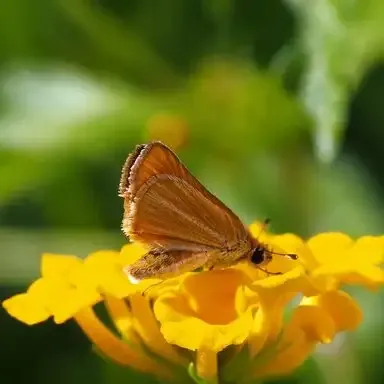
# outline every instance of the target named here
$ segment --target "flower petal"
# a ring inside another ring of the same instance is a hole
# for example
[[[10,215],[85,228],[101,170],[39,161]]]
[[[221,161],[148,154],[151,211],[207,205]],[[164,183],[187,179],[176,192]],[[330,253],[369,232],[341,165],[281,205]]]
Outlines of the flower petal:
[[[70,255],[62,255],[58,254],[44,253],[41,258],[41,273],[42,277],[54,278],[67,279],[71,272],[78,268],[82,264],[82,260],[76,256]]]
[[[177,364],[181,364],[186,365],[187,363],[175,350],[174,348],[165,341],[164,337],[161,333],[157,322],[150,307],[150,304],[144,296],[140,294],[136,294],[130,297],[130,301],[132,313],[132,321],[135,329],[147,346],[155,353],[168,359],[168,360]]]
[[[283,267],[285,266],[280,267],[280,272],[284,272],[289,270],[300,265],[304,266],[307,269],[311,270],[318,264],[312,253],[310,251],[304,241],[299,237],[290,233],[285,234],[273,236],[272,238],[272,242],[274,246],[279,248],[285,253],[292,253],[297,255],[298,259],[296,260],[291,260],[286,257],[274,257],[274,260],[281,262],[290,267],[290,268]],[[278,269],[275,271],[279,271]]]
[[[28,325],[36,324],[46,320],[50,317],[50,313],[46,309],[41,303],[36,302],[32,296],[27,293],[23,293],[14,296],[2,302],[4,308],[11,316],[24,323]]]
[[[331,291],[317,296],[305,298],[302,301],[301,305],[310,306],[316,306],[323,309],[329,316],[331,316],[335,324],[335,328],[337,332],[356,329],[362,320],[362,311],[356,302],[352,297],[345,292],[341,291]]]
[[[275,340],[278,336],[283,326],[284,318],[284,309],[289,302],[300,292],[311,293],[317,293],[304,273],[302,267],[298,267],[282,275],[273,276],[254,282],[251,286],[247,287],[258,293],[260,304],[269,320],[268,328],[269,327],[268,341]]]
[[[256,363],[253,371],[254,377],[278,376],[290,373],[302,364],[313,350],[315,346],[318,342],[330,342],[334,336],[335,332],[334,322],[330,316],[321,308],[314,306],[300,306],[294,312],[291,320],[284,329],[283,337],[276,350],[273,357],[265,364],[260,366]]]
[[[161,325],[161,331],[165,338],[168,342],[190,350],[206,349],[218,352],[222,350],[226,347],[233,344],[237,345],[243,343],[247,338],[252,328],[253,322],[252,310],[247,311],[233,321],[226,324],[211,324],[195,316],[193,310],[189,307],[187,299],[180,295],[169,294],[171,295],[164,295],[155,302],[154,311],[156,317]]]
[[[93,286],[77,286],[62,279],[56,279],[52,278],[41,278],[32,283],[28,290],[28,293],[33,301],[40,304],[42,306],[52,315],[56,323],[62,323],[74,316],[77,312],[86,307],[92,306],[101,300],[101,296]],[[83,264],[75,269],[76,274],[82,270]]]
[[[109,295],[104,295],[104,301],[105,305],[110,317],[119,333],[120,333],[122,339],[132,343],[139,344],[139,339],[134,329],[132,322],[132,314],[125,300],[116,298],[116,297]]]
[[[333,264],[337,263],[342,264],[348,262],[346,259],[347,254],[348,253],[344,252],[351,248],[353,244],[353,240],[348,236],[342,233],[334,232],[330,232],[326,233],[322,233],[314,236],[308,240],[307,245],[312,253],[315,259],[320,265],[327,264]]]
[[[265,344],[268,338],[271,324],[271,316],[270,318],[271,311],[267,311],[267,309],[261,304],[254,315],[253,325],[248,340],[249,349],[249,353],[251,358],[258,354],[261,350]]]
[[[317,293],[317,289],[307,275],[305,270],[300,266],[299,266],[283,274],[269,277],[254,282],[248,287],[251,289],[263,295],[267,301],[273,298],[277,298],[288,293],[303,293],[308,296],[310,296]]]
[[[344,265],[324,265],[313,271],[312,275],[315,279],[320,278],[326,278],[329,282],[327,290],[335,289],[339,286],[341,282],[349,284],[363,285],[369,288],[376,288],[384,283],[384,271],[380,268],[373,265],[355,264],[351,262]]]
[[[384,262],[384,236],[363,236],[357,240],[351,250],[349,258],[361,264],[362,262],[365,264],[377,265]]]
[[[51,303],[56,303],[56,296],[57,292],[67,289],[68,285],[63,280],[50,278],[39,278],[31,284],[27,291],[27,292],[33,299],[37,303],[41,303],[42,306],[49,307]]]
[[[50,307],[51,313],[53,314],[54,320],[58,325],[68,320],[73,317],[79,312],[85,308],[91,307],[101,300],[101,296],[94,289],[80,288],[69,288],[61,292],[57,292],[56,303],[52,303]]]
[[[249,230],[253,237],[262,243],[269,243],[269,239],[271,235],[270,233],[266,231],[266,228],[264,223],[259,221],[256,221],[250,225]]]
[[[143,244],[139,242],[134,242],[123,246],[120,252],[120,256],[119,258],[122,265],[123,266],[129,265],[133,263],[143,256],[147,251],[148,253],[148,248]]]
[[[136,289],[129,281],[124,273],[119,252],[111,251],[101,251],[90,254],[85,260],[82,273],[76,276],[76,284],[92,286],[104,293],[112,295],[118,298],[123,298],[136,291]]]
[[[305,332],[301,330],[297,330],[292,334],[286,336],[287,343],[283,349],[279,353],[277,350],[275,357],[271,359],[268,363],[260,366],[256,363],[253,370],[253,378],[265,378],[285,375],[290,373],[300,366],[314,350],[316,343],[306,338]],[[292,343],[288,342],[294,339]]]
[[[275,272],[284,273],[289,271],[301,265],[303,258],[301,254],[302,250],[305,246],[303,240],[299,237],[295,235],[291,234],[286,234],[282,235],[278,235],[271,237],[271,243],[269,244],[274,252],[292,254],[296,254],[298,258],[296,261],[286,256],[278,255],[273,255],[272,261],[268,264],[267,269],[270,272]]]
[[[246,277],[242,272],[236,269],[227,269],[225,270],[216,270],[194,274],[187,276],[182,284],[181,288],[185,293],[189,306],[198,318],[211,324],[226,324],[234,320],[238,315],[237,310],[243,306],[241,304],[238,308],[235,304],[241,302],[241,297],[236,293]]]
[[[100,351],[115,362],[125,366],[130,366],[142,372],[154,373],[164,378],[168,379],[172,377],[172,373],[168,371],[165,367],[161,366],[145,355],[142,355],[118,338],[98,319],[93,310],[89,309],[84,309],[76,314],[75,319],[84,332],[93,343],[97,346]]]
[[[316,279],[321,278],[325,283],[324,285],[326,290],[337,289],[340,283],[358,284],[365,285],[369,288],[375,288],[384,283],[384,272],[378,265],[382,263],[384,254],[384,236],[364,236],[353,242],[348,236],[338,233],[327,233],[318,235],[308,241],[308,246],[311,250],[318,261],[318,266],[312,269],[312,276]]]

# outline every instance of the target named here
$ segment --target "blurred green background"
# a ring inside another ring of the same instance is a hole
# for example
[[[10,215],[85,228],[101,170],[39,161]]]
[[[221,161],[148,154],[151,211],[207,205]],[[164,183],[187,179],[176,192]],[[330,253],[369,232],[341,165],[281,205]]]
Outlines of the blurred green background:
[[[340,230],[355,235],[384,233],[384,105],[384,2],[380,0],[257,0],[93,0],[14,0],[0,2],[0,290],[2,299],[23,290],[39,274],[39,259],[42,252],[72,253],[82,256],[96,249],[119,248],[126,242],[120,231],[122,201],[116,196],[121,166],[134,145],[153,139],[160,139],[172,146],[194,174],[247,222],[271,217],[273,231],[292,231],[306,237],[319,231]],[[145,381],[109,368],[91,352],[88,342],[74,324],[55,325],[49,322],[30,328],[19,323],[0,310],[0,375],[3,383],[120,383]],[[384,376],[384,304],[384,296],[356,290],[355,294],[365,311],[364,323],[354,335],[341,335],[332,345],[320,348],[310,362],[283,383],[382,383]]]

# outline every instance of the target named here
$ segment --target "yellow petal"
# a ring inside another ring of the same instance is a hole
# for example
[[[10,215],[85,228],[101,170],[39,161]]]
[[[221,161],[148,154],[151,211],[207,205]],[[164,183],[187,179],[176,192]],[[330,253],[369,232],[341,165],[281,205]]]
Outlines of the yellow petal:
[[[101,251],[90,254],[85,260],[83,270],[76,277],[76,283],[82,285],[94,286],[103,293],[112,295],[118,298],[123,298],[136,291],[136,289],[129,281],[123,271],[120,258],[120,253],[113,251]]]
[[[94,287],[85,286],[76,286],[61,279],[56,279],[52,278],[41,278],[35,281],[28,289],[28,294],[35,303],[38,303],[46,309],[53,317],[56,323],[62,323],[74,316],[77,312],[86,307],[92,306],[98,302],[101,298],[100,294],[96,291]],[[75,271],[81,270],[82,264]]]
[[[266,364],[260,367],[256,364],[253,371],[254,378],[262,378],[280,376],[286,375],[290,373],[300,366],[309,356],[314,350],[316,343],[306,338],[305,332],[301,330],[297,330],[293,334],[287,335],[287,342],[281,350]]]
[[[337,332],[356,329],[362,320],[362,311],[353,298],[345,292],[341,291],[331,291],[314,297],[304,298],[302,301],[301,305],[316,306],[323,309],[329,316],[331,316],[335,324],[335,328]]]
[[[41,274],[43,277],[54,278],[62,278],[67,279],[70,274],[71,273],[82,264],[82,260],[76,256],[70,255],[64,255],[46,253],[42,255],[41,262]]]
[[[320,265],[332,263],[337,263],[342,264],[348,262],[347,255],[346,251],[350,249],[353,244],[353,240],[348,236],[342,233],[334,232],[330,232],[328,233],[322,233],[314,236],[308,240],[307,245],[316,260]]]
[[[363,285],[369,289],[375,290],[384,284],[384,271],[379,267],[372,265],[363,265],[365,266],[360,266],[358,271],[354,271],[343,275],[342,281],[348,284],[354,284]]]
[[[164,295],[155,302],[154,311],[156,317],[161,325],[161,331],[165,338],[168,342],[190,350],[206,349],[218,352],[222,350],[226,347],[233,344],[237,345],[243,343],[249,335],[252,328],[253,322],[252,310],[249,310],[227,324],[217,324],[207,322],[197,317],[194,312],[189,306],[186,298],[179,295]]]
[[[39,278],[31,284],[27,291],[28,294],[32,297],[34,301],[39,303],[43,306],[49,307],[51,303],[56,301],[57,292],[61,291],[67,288],[68,285],[60,279],[46,278]]]
[[[100,321],[91,309],[83,309],[82,311],[77,313],[75,319],[84,332],[88,337],[98,348],[103,354],[115,362],[125,366],[129,366],[142,372],[153,373],[167,379],[172,378],[172,373],[168,371],[165,367],[161,366],[145,355],[142,355],[118,338]]]
[[[146,247],[142,244],[138,242],[134,242],[126,245],[121,249],[119,259],[121,263],[121,265],[129,265],[133,263],[143,256],[147,251],[148,253],[148,248]]]
[[[271,234],[266,230],[269,228],[266,228],[264,223],[262,222],[256,221],[250,225],[249,230],[252,236],[260,242],[268,245]]]
[[[308,246],[312,251],[319,264],[312,272],[312,276],[316,279],[320,277],[324,280],[328,278],[328,289],[332,287],[337,290],[339,283],[360,284],[365,285],[369,288],[374,288],[384,283],[384,273],[379,266],[383,260],[384,250],[384,237],[366,236],[361,237],[355,242],[345,235],[332,233],[329,233],[316,236],[308,241]]]
[[[99,294],[93,290],[69,290],[57,298],[61,301],[59,305],[52,307],[52,312],[54,320],[58,325],[68,320],[76,315],[80,311],[87,307],[91,307],[101,300],[101,298]]]
[[[294,293],[296,294],[301,292],[307,295],[311,295],[317,293],[317,289],[313,285],[306,274],[306,271],[300,266],[299,266],[281,275],[271,276],[264,279],[253,282],[249,287],[267,297],[276,298],[288,293]]]
[[[300,306],[294,312],[291,320],[287,325],[284,330],[283,336],[276,350],[273,358],[261,367],[256,365],[253,373],[256,378],[271,376],[278,376],[287,374],[291,372],[302,364],[312,352],[315,346],[319,342],[330,342],[334,336],[335,332],[334,322],[330,316],[321,308],[313,306]]]
[[[303,300],[302,304],[295,310],[290,324],[288,324],[288,330],[293,330],[302,329],[306,334],[308,340],[316,342],[328,343],[332,341],[337,331],[337,328],[333,318],[325,309],[319,306],[307,305],[304,303],[308,303]]]
[[[128,340],[136,343],[139,339],[136,334],[133,328],[132,319],[132,314],[125,300],[116,298],[116,297],[109,295],[105,295],[104,300],[105,305],[110,317],[121,336],[123,340]]]
[[[301,267],[298,267],[282,275],[277,276],[273,276],[254,282],[249,288],[258,293],[260,303],[269,319],[269,323],[268,340],[274,340],[278,335],[283,327],[284,309],[289,302],[300,292],[312,293],[317,291],[312,287],[311,283],[305,275]]]
[[[293,234],[286,234],[273,236],[271,240],[273,245],[273,247],[277,247],[282,250],[283,253],[289,253],[296,254],[298,258],[297,260],[290,260],[289,258],[276,255],[274,255],[274,260],[281,263],[285,263],[280,268],[281,273],[289,270],[300,265],[304,266],[308,269],[312,269],[318,264],[313,255],[308,248],[304,241],[299,237]],[[277,267],[276,269],[277,273],[279,270]]]
[[[49,318],[50,314],[40,303],[36,302],[32,296],[26,293],[22,293],[14,296],[4,301],[2,304],[6,311],[13,317],[22,322],[26,324],[31,325],[44,321]]]
[[[378,265],[384,261],[383,257],[384,255],[384,236],[363,236],[356,241],[350,253],[349,258],[361,264],[374,264]]]
[[[171,345],[166,342],[160,331],[158,322],[154,316],[147,299],[138,293],[130,297],[130,301],[132,314],[132,321],[135,329],[147,346],[154,352],[160,356],[164,357],[168,360],[178,364],[182,364],[186,365],[187,363],[175,350]]]
[[[185,293],[189,306],[196,316],[208,323],[215,324],[226,324],[234,320],[238,316],[236,304],[241,300],[237,293],[239,288],[246,277],[242,272],[236,269],[227,269],[225,270],[217,270],[190,275],[185,278],[181,288]]]
[[[208,324],[197,318],[187,318],[183,321],[177,322],[164,322],[161,327],[161,331],[168,342],[190,350],[207,349],[217,352],[219,352],[228,346],[241,344],[247,339],[252,327],[252,316],[249,310],[239,318],[227,325],[216,325]],[[189,330],[194,329],[193,333]]]
[[[285,233],[287,234],[277,235],[273,236],[272,239],[273,244],[280,247],[282,249],[287,253],[295,253],[305,245],[304,241],[298,236],[290,233]]]
[[[267,340],[270,331],[271,321],[271,317],[268,315],[272,312],[268,312],[266,308],[262,305],[260,305],[256,312],[254,316],[253,324],[248,341],[250,357],[252,358],[261,351]]]
[[[269,245],[272,251],[280,253],[290,253],[295,254],[300,258],[299,252],[304,246],[304,242],[299,237],[292,234],[285,234],[283,235],[278,235],[271,237],[271,243],[267,245]],[[298,260],[293,260],[290,258],[285,256],[274,254],[271,262],[267,266],[267,270],[271,272],[275,272],[284,273],[289,271],[299,266],[301,262]]]
[[[337,289],[341,282],[358,285],[363,285],[369,288],[376,288],[384,283],[384,271],[380,268],[376,266],[368,264],[357,264],[351,262],[343,265],[339,264],[334,264],[324,265],[316,269],[312,274],[313,278],[322,277],[328,277],[334,280],[334,284],[328,285],[328,291],[332,288]]]

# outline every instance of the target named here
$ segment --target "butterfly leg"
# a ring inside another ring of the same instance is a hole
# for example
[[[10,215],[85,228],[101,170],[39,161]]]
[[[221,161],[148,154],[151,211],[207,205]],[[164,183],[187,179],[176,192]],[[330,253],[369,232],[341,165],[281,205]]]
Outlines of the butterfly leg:
[[[260,267],[257,267],[257,269],[258,269],[265,273],[269,276],[281,275],[284,273],[280,272],[271,272],[267,270]]]

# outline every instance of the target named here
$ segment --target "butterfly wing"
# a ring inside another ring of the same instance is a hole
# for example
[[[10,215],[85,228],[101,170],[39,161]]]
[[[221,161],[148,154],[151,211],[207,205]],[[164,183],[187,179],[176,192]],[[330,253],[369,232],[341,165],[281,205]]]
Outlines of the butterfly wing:
[[[164,279],[186,272],[194,270],[205,264],[209,257],[206,252],[200,253],[193,253],[186,251],[172,251],[161,249],[153,249],[132,265],[127,266],[124,271],[129,277],[132,282],[139,281],[148,278],[160,278]]]
[[[137,147],[135,152],[128,158],[123,170],[119,191],[120,196],[124,197],[124,208],[123,231],[131,238],[143,242],[152,247],[170,251],[183,251],[182,256],[186,265],[189,261],[194,266],[199,259],[199,266],[206,261],[207,253],[211,255],[221,250],[235,259],[239,258],[239,249],[247,249],[251,241],[248,232],[238,217],[226,206],[199,183],[182,164],[174,153],[164,145],[158,142]],[[160,263],[160,259],[165,258],[172,261],[172,257],[157,254],[156,263]],[[149,267],[147,263],[156,258],[148,257],[143,265]]]
[[[229,214],[237,225],[242,225],[241,220],[224,204],[206,189],[188,170],[181,162],[174,152],[160,142],[153,142],[149,144],[138,145],[133,152],[127,159],[122,171],[122,174],[119,186],[119,195],[128,200],[132,200],[143,185],[150,180],[153,176],[166,175],[177,177],[185,181],[199,191],[214,203]]]
[[[154,247],[160,246],[155,239],[165,237],[175,241],[203,245],[216,248],[226,248],[230,246],[235,246],[238,242],[247,238],[248,232],[238,217],[218,199],[201,185],[183,165],[174,153],[166,146],[158,142],[146,145],[138,146],[135,151],[128,159],[123,169],[122,177],[119,190],[120,196],[124,197],[124,211],[123,230],[128,236]]]

